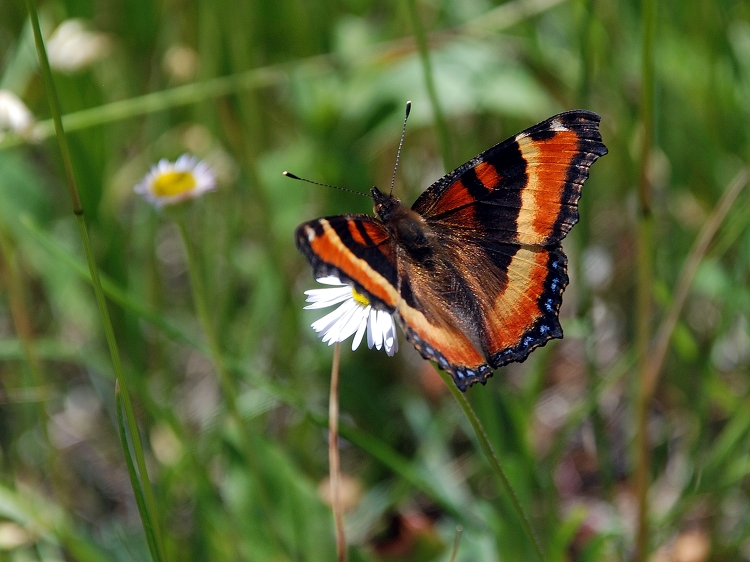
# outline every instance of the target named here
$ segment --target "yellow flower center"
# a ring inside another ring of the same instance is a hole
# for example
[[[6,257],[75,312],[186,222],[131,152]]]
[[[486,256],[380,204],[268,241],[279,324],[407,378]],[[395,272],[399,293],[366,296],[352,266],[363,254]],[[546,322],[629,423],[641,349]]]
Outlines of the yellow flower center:
[[[352,290],[352,296],[355,301],[359,304],[365,307],[370,305],[370,302],[368,298],[354,289],[353,287]]]
[[[159,175],[153,182],[153,192],[156,197],[170,197],[182,194],[193,190],[196,186],[196,181],[192,172],[183,172],[171,171]]]

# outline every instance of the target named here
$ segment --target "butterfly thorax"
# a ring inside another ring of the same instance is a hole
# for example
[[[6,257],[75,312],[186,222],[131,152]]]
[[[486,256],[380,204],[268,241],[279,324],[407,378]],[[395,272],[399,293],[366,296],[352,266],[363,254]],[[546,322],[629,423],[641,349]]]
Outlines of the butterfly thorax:
[[[397,246],[403,248],[415,261],[426,262],[433,255],[433,248],[431,242],[434,236],[430,228],[422,216],[405,206],[396,197],[384,194],[374,186],[371,191],[374,202],[374,212],[384,224],[390,236],[397,242]]]

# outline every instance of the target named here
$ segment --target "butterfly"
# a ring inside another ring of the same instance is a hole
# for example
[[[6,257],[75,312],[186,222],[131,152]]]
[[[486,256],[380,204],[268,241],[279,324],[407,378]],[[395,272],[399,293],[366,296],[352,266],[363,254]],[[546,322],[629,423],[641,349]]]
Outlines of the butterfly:
[[[564,290],[568,284],[567,259],[560,243],[579,219],[578,202],[591,165],[607,152],[599,130],[600,115],[583,109],[558,114],[492,147],[436,181],[420,195],[411,208],[373,186],[371,193],[377,218],[362,214],[331,216],[303,223],[296,230],[296,245],[310,263],[316,278],[335,276],[368,298],[373,307],[394,314],[408,339],[425,359],[433,361],[450,374],[461,392],[477,382],[485,383],[496,369],[510,362],[523,362],[532,350],[563,335],[558,316]]]

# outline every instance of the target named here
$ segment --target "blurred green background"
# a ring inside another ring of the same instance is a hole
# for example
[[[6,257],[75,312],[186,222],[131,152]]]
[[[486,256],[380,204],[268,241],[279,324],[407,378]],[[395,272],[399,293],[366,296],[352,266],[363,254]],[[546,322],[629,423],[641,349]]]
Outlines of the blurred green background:
[[[318,561],[335,559],[333,521],[325,496],[328,469],[326,415],[332,349],[318,341],[309,325],[321,311],[303,311],[304,291],[317,285],[292,240],[297,224],[326,214],[372,211],[366,198],[287,180],[282,171],[361,191],[390,182],[406,99],[414,102],[395,191],[407,204],[446,171],[442,152],[454,168],[488,147],[559,111],[583,107],[597,112],[609,154],[594,165],[581,199],[581,221],[565,241],[571,279],[561,314],[566,337],[534,352],[524,364],[510,365],[468,394],[550,561],[633,560],[639,500],[635,479],[639,430],[650,440],[647,560],[684,562],[750,560],[750,229],[750,197],[742,191],[699,260],[644,426],[637,424],[638,334],[651,338],[674,302],[676,282],[699,232],[750,155],[750,3],[740,0],[655,2],[653,44],[643,52],[650,2],[595,0],[419,0],[412,14],[409,2],[360,0],[180,1],[54,0],[38,5],[57,87],[96,260],[110,288],[110,310],[144,443],[168,560]],[[118,436],[113,372],[73,215],[25,5],[17,0],[0,2],[0,89],[15,93],[29,109],[35,123],[0,140],[0,560],[150,560]],[[403,339],[397,356],[342,345],[341,449],[351,561],[449,561],[456,525],[463,526],[458,561],[532,560],[534,552],[455,402],[427,363]],[[224,359],[238,393],[242,427],[232,423],[193,303],[183,248],[175,224],[131,191],[156,161],[186,152],[208,161],[217,173],[220,188],[198,200],[187,217]],[[450,140],[444,152],[414,36],[417,23],[427,35],[433,79]],[[90,34],[71,46],[50,39],[60,24],[79,17]],[[644,220],[637,192],[644,176],[652,189],[651,214]],[[652,300],[645,326],[637,321],[638,287]]]

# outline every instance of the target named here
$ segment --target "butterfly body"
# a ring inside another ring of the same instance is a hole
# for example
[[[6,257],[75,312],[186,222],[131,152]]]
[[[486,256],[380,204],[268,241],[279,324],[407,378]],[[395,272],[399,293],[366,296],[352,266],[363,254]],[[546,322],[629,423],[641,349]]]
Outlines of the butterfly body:
[[[299,225],[296,235],[297,244],[318,277],[334,275],[368,297],[374,307],[395,314],[408,339],[426,359],[433,360],[450,374],[461,391],[477,382],[485,383],[494,369],[513,361],[522,361],[537,347],[563,335],[558,316],[563,290],[568,285],[567,259],[559,243],[578,219],[577,203],[591,163],[607,152],[598,129],[599,115],[580,110],[559,114],[496,145],[432,184],[409,209],[394,197],[372,189],[376,219],[367,215],[343,215],[318,219]]]
[[[435,241],[435,236],[422,216],[405,206],[396,198],[391,195],[385,195],[375,186],[371,191],[375,204],[374,211],[383,223],[396,247],[402,249],[413,259],[427,263],[434,252],[433,245]]]

